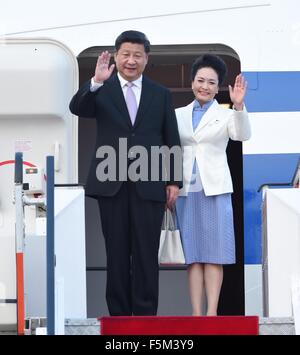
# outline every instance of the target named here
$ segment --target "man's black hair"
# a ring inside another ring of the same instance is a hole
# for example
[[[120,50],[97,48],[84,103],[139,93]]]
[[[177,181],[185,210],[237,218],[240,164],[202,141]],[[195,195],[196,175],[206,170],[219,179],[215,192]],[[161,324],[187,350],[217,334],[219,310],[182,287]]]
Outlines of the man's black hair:
[[[148,53],[150,52],[150,42],[144,33],[137,31],[133,30],[129,30],[129,31],[122,32],[117,38],[115,42],[115,47],[117,52],[118,51],[123,43],[125,42],[143,44],[145,49],[145,52]]]

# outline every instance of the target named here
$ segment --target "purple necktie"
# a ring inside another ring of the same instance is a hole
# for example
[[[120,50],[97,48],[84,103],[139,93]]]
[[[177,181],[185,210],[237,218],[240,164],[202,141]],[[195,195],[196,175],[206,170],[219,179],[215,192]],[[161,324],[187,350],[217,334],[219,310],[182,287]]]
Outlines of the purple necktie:
[[[127,86],[126,97],[126,102],[129,114],[131,119],[132,125],[134,124],[137,112],[137,104],[135,95],[132,88],[133,84],[130,82],[129,82],[125,85]]]

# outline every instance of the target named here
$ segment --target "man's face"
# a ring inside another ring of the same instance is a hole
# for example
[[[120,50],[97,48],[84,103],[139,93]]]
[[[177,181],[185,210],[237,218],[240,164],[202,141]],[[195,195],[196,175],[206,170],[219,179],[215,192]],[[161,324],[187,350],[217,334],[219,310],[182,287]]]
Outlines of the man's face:
[[[148,56],[145,51],[143,44],[124,42],[116,53],[115,52],[114,58],[116,63],[116,67],[118,71],[123,78],[128,81],[133,81],[139,78],[143,72],[148,61]]]

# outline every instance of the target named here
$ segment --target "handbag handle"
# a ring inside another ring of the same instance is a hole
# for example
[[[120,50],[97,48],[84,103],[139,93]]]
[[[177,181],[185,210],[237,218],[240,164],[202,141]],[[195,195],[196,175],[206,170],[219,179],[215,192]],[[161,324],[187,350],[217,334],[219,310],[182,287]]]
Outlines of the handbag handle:
[[[175,207],[171,210],[167,208],[165,211],[162,225],[162,229],[164,230],[168,230],[173,231],[177,229],[177,222],[175,210]]]
[[[168,228],[168,216],[167,209],[165,209],[165,210],[162,223],[162,228],[160,229],[164,230],[167,230]]]

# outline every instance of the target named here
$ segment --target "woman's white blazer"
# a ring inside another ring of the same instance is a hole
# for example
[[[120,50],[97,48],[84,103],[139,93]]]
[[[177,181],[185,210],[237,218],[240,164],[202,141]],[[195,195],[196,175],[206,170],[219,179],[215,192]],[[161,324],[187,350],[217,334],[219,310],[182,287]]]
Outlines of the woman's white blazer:
[[[183,153],[183,187],[180,191],[181,196],[186,196],[190,188],[190,182],[192,177],[193,165],[195,158],[198,166],[202,185],[206,196],[216,195],[233,192],[232,181],[229,168],[227,161],[226,150],[229,138],[233,140],[240,141],[248,140],[251,135],[251,131],[250,124],[246,108],[242,111],[237,111],[220,106],[216,100],[215,100],[204,115],[195,131],[193,131],[192,121],[193,103],[181,108],[176,109],[176,114]]]

